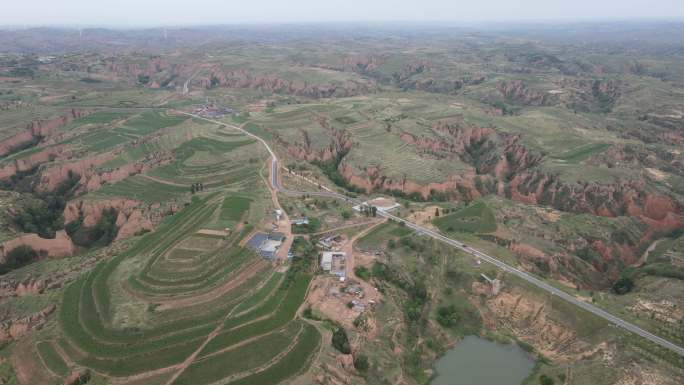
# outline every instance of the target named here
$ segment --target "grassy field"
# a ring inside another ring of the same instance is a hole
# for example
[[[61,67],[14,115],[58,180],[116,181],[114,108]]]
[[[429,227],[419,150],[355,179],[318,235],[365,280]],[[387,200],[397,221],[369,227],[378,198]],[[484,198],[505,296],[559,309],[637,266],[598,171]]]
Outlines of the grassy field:
[[[363,250],[380,250],[389,241],[398,239],[412,234],[414,232],[407,227],[398,225],[392,222],[377,226],[362,238],[358,240],[358,247]]]
[[[184,143],[175,150],[175,161],[171,164],[159,167],[150,172],[150,176],[176,184],[185,184],[189,188],[192,183],[201,183],[209,187],[226,186],[230,184],[246,184],[254,181],[256,175],[255,170],[259,165],[258,158],[254,157],[246,158],[249,150],[253,150],[253,140],[220,140],[216,138],[200,137]],[[237,158],[235,154],[241,154]]]
[[[305,325],[304,330],[298,338],[294,347],[283,357],[278,361],[264,370],[255,374],[250,375],[239,380],[231,382],[234,384],[264,385],[277,384],[300,373],[305,370],[311,359],[321,342],[321,337],[319,332],[311,325]]]
[[[221,225],[225,225],[225,227],[233,227],[244,217],[250,206],[252,199],[241,196],[228,196],[225,197],[221,207],[221,211],[219,215],[219,220]]]
[[[268,365],[272,360],[276,361],[279,354],[287,351],[290,345],[297,340],[302,327],[300,323],[294,322],[282,331],[275,332],[258,337],[239,348],[217,353],[199,360],[194,363],[177,379],[176,384],[212,383],[227,377],[255,368],[260,368]]]
[[[65,376],[69,373],[69,369],[67,365],[59,354],[56,350],[52,342],[48,341],[43,341],[36,344],[36,346],[42,360],[50,371],[59,376]]]
[[[446,233],[460,232],[479,233],[488,233],[496,230],[496,220],[492,211],[484,202],[476,202],[454,213],[442,216],[433,220],[433,223],[442,231]]]
[[[148,111],[141,114],[126,121],[123,127],[119,128],[120,131],[126,134],[131,134],[139,136],[144,136],[160,129],[180,124],[187,119],[185,116],[172,116],[162,112],[152,111]]]
[[[84,195],[83,199],[125,198],[152,204],[162,203],[159,213],[167,214],[153,232],[137,235],[109,258],[89,261],[94,267],[70,279],[62,290],[39,298],[10,300],[25,308],[17,315],[34,313],[53,303],[59,304],[58,315],[26,351],[34,356],[43,377],[62,381],[71,371],[72,365],[93,370],[95,384],[132,380],[131,376],[138,376],[182,362],[195,353],[217,327],[223,332],[208,341],[213,351],[203,352],[180,378],[178,383],[208,384],[228,378],[240,379],[255,373],[257,368],[270,369],[283,360],[291,361],[292,344],[302,337],[309,341],[312,328],[298,320],[297,313],[312,277],[275,272],[272,266],[252,251],[239,246],[244,237],[273,210],[270,196],[259,175],[265,153],[256,142],[229,128],[175,116],[156,110],[127,110],[122,111],[101,110],[64,127],[61,143],[77,154],[113,151],[114,159],[97,167],[97,171],[107,172],[134,162],[144,163],[163,158],[161,167],[156,162],[144,172],[110,183]],[[225,238],[198,234],[199,229],[223,229],[227,227],[236,230]],[[300,368],[306,367],[318,345],[308,343],[306,354],[296,353]],[[170,376],[154,375],[145,384],[162,384]],[[50,261],[41,264],[67,269],[68,261]],[[170,216],[164,208],[165,201],[180,209]],[[30,148],[18,156],[22,158],[41,150]]]
[[[132,138],[117,132],[96,131],[91,134],[87,134],[79,138],[89,151],[100,152],[111,149],[116,146],[131,140]]]
[[[129,116],[129,113],[121,111],[98,111],[78,119],[74,121],[71,125],[65,128],[71,129],[85,125],[104,125],[123,118]]]
[[[168,184],[147,178],[141,175],[135,175],[114,184],[104,186],[96,193],[98,195],[124,197],[128,197],[150,203],[167,201],[176,198],[180,197],[190,192],[189,187]]]
[[[581,146],[565,152],[553,158],[556,159],[571,163],[577,164],[596,154],[600,153],[604,151],[610,147],[610,144],[600,143],[594,143]]]
[[[307,277],[296,278],[294,284],[278,291],[278,297],[271,294],[280,281],[278,275],[264,274],[265,270],[231,290],[231,295],[212,298],[203,306],[198,302],[190,301],[183,312],[173,308],[150,316],[161,321],[144,329],[114,329],[109,326],[124,305],[109,289],[109,277],[117,274],[130,259],[141,259],[145,266],[133,277],[147,284],[130,286],[138,298],[146,298],[161,305],[209,293],[228,282],[240,271],[244,271],[255,262],[252,252],[235,250],[224,267],[216,270],[216,262],[222,262],[219,250],[237,241],[238,237],[217,243],[204,243],[207,257],[199,259],[197,263],[184,270],[173,264],[168,265],[163,256],[176,248],[177,240],[189,237],[211,217],[210,212],[221,211],[221,204],[215,194],[194,203],[162,225],[157,231],[146,236],[128,252],[107,263],[100,264],[90,273],[67,288],[60,316],[66,339],[61,343],[70,348],[64,350],[85,352],[71,357],[78,363],[115,377],[128,376],[178,363],[197,349],[216,324],[233,325],[230,330],[239,329],[240,333],[222,334],[212,340],[204,352],[219,352],[249,338],[271,333],[292,321],[295,311],[301,303],[309,281]],[[255,355],[253,360],[236,361],[232,366],[218,364],[220,358],[199,361],[196,365],[206,376],[206,383],[262,365],[286,349],[291,338],[276,333],[260,342],[271,348],[273,356],[267,359],[262,355]],[[242,304],[240,316],[223,320],[236,306]],[[268,319],[249,323],[262,314],[267,314],[272,308],[276,312]],[[242,302],[252,291],[254,295],[249,302]],[[225,352],[225,359],[238,350]],[[201,247],[202,243],[193,242],[194,247]],[[188,255],[179,248],[181,255]],[[263,349],[255,347],[255,353]]]

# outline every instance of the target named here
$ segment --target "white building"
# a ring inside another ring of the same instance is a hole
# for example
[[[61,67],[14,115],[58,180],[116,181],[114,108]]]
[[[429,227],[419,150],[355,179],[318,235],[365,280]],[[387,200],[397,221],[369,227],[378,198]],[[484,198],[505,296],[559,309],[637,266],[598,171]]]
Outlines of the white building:
[[[331,252],[325,252],[322,254],[321,263],[321,267],[324,271],[329,272],[331,271],[332,267],[332,257],[333,253]]]
[[[346,253],[337,251],[332,251],[328,252],[323,252],[321,259],[321,267],[325,272],[333,274],[339,277],[346,277]]]

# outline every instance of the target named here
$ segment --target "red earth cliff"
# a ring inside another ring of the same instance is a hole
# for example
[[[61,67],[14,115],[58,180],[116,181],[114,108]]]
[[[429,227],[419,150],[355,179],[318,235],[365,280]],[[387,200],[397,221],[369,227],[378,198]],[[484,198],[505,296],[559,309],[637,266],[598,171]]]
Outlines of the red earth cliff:
[[[70,223],[82,216],[84,227],[94,227],[100,219],[104,211],[110,209],[115,209],[118,213],[116,224],[118,231],[116,240],[125,239],[133,236],[143,230],[151,231],[154,227],[151,217],[150,206],[134,200],[126,199],[112,199],[108,200],[82,200],[72,201],[68,203],[64,211],[64,215],[65,223]]]
[[[85,116],[89,113],[88,111],[72,109],[67,114],[49,119],[43,120],[37,120],[33,121],[27,125],[26,129],[4,140],[0,141],[0,156],[5,156],[11,153],[13,150],[50,136],[57,128],[64,126],[70,123],[74,120]]]
[[[56,235],[54,239],[48,239],[42,238],[36,234],[25,234],[13,239],[7,241],[0,245],[0,262],[4,263],[6,255],[11,250],[23,245],[31,247],[42,256],[57,258],[73,255],[76,248],[70,238],[64,230],[56,231]]]

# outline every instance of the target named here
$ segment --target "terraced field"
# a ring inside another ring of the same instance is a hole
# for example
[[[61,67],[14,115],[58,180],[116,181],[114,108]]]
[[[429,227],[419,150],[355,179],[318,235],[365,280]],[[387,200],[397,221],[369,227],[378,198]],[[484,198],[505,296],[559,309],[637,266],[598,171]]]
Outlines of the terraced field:
[[[454,213],[433,220],[433,223],[442,231],[446,233],[460,232],[479,233],[488,233],[496,230],[496,220],[492,211],[484,202],[477,202],[469,206]]]
[[[101,197],[127,197],[150,203],[174,200],[187,202],[181,211],[164,219],[154,232],[143,235],[126,251],[100,263],[68,285],[59,309],[58,327],[37,339],[28,352],[37,357],[43,377],[62,379],[78,368],[86,368],[106,381],[139,384],[207,384],[219,381],[243,383],[278,383],[303,371],[318,350],[321,338],[317,329],[297,317],[297,312],[305,297],[311,277],[301,272],[277,272],[267,261],[239,244],[257,222],[270,211],[267,191],[258,175],[263,162],[254,140],[214,127],[200,130],[201,135],[189,138],[173,150],[174,160],[166,165],[103,187],[92,194]],[[123,154],[130,159],[145,156],[159,144],[131,148]],[[229,236],[206,235],[201,229],[232,229]]]
[[[272,113],[257,115],[252,121],[263,130],[274,133],[287,142],[303,144],[313,153],[329,146],[332,140],[332,128],[347,133],[354,144],[348,155],[344,158],[344,162],[352,167],[357,174],[363,175],[367,166],[379,166],[383,174],[394,180],[400,180],[404,178],[421,183],[445,181],[452,174],[468,170],[468,166],[456,159],[444,159],[424,153],[400,138],[401,133],[410,133],[418,137],[424,136],[431,122],[422,118],[423,114],[432,119],[431,113],[420,106],[409,112],[418,118],[408,118],[403,105],[394,99],[365,100],[352,98],[348,100],[337,100],[309,105],[280,106]],[[386,122],[391,122],[395,129],[388,132]],[[448,116],[450,111],[445,111],[441,117]],[[263,132],[254,131],[264,138]]]
[[[351,150],[345,161],[357,170],[361,170],[369,165],[381,167],[386,175],[394,180],[400,180],[410,175],[411,180],[423,183],[445,180],[451,172],[465,170],[466,166],[457,161],[446,160],[428,156],[424,156],[416,151],[413,147],[405,143],[397,135],[387,135],[386,131],[378,127],[374,127],[355,133],[354,138],[359,144]]]
[[[145,379],[177,377],[168,383],[181,384],[203,384],[225,379],[250,383],[250,378],[268,379],[268,383],[276,383],[301,371],[319,347],[320,336],[316,328],[296,319],[296,312],[303,301],[311,276],[295,272],[285,279],[286,274],[274,272],[270,265],[248,250],[237,246],[242,236],[239,231],[225,239],[195,234],[198,230],[209,223],[214,213],[224,211],[221,194],[215,193],[196,200],[179,213],[167,219],[158,230],[145,236],[126,252],[98,265],[95,269],[75,281],[66,289],[59,316],[60,331],[53,341],[39,341],[35,347],[46,369],[55,376],[65,376],[74,367],[86,367],[102,375],[123,382]]]
[[[223,186],[240,181],[243,185],[255,181],[256,175],[255,169],[260,166],[260,162],[255,158],[245,159],[248,161],[239,163],[235,162],[235,150],[245,146],[253,145],[253,141],[244,139],[231,141],[218,140],[213,138],[199,137],[182,144],[176,151],[176,160],[171,164],[154,169],[149,175],[163,182],[165,181],[175,184],[180,184],[189,186],[194,183],[201,183],[212,187]],[[255,151],[257,147],[251,146],[250,150]]]

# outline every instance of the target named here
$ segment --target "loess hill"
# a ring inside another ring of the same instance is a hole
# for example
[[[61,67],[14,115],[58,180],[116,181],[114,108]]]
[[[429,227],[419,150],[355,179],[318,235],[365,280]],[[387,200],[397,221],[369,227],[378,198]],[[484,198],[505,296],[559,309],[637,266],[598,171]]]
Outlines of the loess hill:
[[[237,125],[269,142],[289,172],[282,175],[285,187],[314,192],[322,185],[361,199],[382,196],[398,201],[397,214],[462,240],[680,345],[684,345],[684,53],[681,25],[598,26],[600,38],[587,26],[477,30],[443,28],[319,31],[312,27],[263,29],[171,29],[166,40],[158,30],[125,31],[87,30],[80,39],[69,30],[0,31],[0,244],[0,384],[141,384],[428,383],[434,361],[465,334],[480,334],[499,341],[516,341],[538,360],[529,384],[552,378],[566,384],[682,383],[684,360],[609,325],[521,282],[393,223],[382,223],[337,201],[313,196],[274,198],[268,188],[267,152],[258,142],[228,126]],[[245,246],[255,231],[269,232],[278,206],[292,218],[307,217],[310,224],[295,228],[294,259],[272,263]],[[338,281],[319,270],[317,240],[339,234],[351,259],[350,276],[367,295],[353,298]],[[482,274],[504,282],[494,293]],[[214,122],[190,117],[181,112],[198,112]]]

